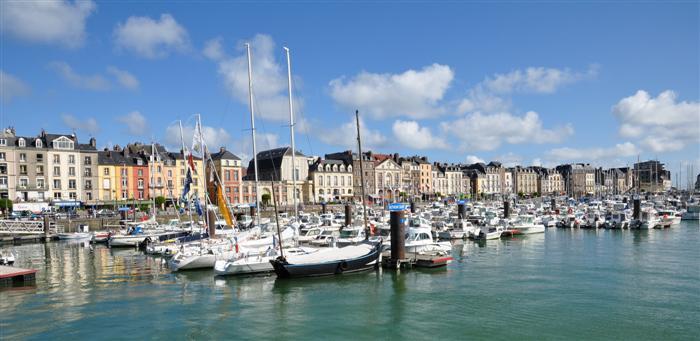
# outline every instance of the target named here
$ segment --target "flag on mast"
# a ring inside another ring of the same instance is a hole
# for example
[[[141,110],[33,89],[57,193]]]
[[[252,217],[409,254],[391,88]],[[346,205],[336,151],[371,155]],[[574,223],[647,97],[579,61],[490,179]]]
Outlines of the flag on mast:
[[[217,198],[219,210],[222,214],[228,226],[233,226],[233,222],[225,199],[224,198],[223,193],[221,185],[217,186]]]
[[[192,150],[197,152],[201,152],[202,151],[201,140],[202,142],[201,128],[198,121],[197,121],[194,128],[192,146]]]

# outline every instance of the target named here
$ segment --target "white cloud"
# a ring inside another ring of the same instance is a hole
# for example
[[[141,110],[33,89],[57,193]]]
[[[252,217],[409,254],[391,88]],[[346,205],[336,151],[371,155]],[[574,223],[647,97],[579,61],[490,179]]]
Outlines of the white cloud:
[[[148,133],[149,129],[146,118],[138,111],[133,111],[125,115],[116,118],[117,121],[126,125],[126,133],[132,136],[143,136]]]
[[[91,75],[81,75],[75,72],[72,67],[65,62],[55,61],[50,63],[49,64],[49,68],[53,70],[62,77],[62,78],[76,87],[96,91],[104,91],[109,90],[111,86],[110,82],[101,75],[97,74]]]
[[[275,42],[269,35],[257,34],[249,41],[251,45],[254,102],[256,111],[256,117],[277,121],[288,121],[289,115],[288,95],[286,67],[277,62],[275,56],[281,55],[281,51],[276,51]],[[215,39],[208,42],[204,52],[206,56],[218,62],[218,72],[223,79],[225,85],[230,94],[241,103],[249,105],[248,65],[245,47],[243,42],[239,42],[238,47],[240,54],[236,57],[227,56],[222,49],[220,39]],[[294,101],[295,113],[303,112],[304,103],[302,99],[295,96]]]
[[[634,95],[621,99],[612,109],[613,114],[620,122],[620,136],[640,139],[640,144],[654,152],[664,152],[681,150],[687,145],[697,145],[700,140],[700,102],[677,101],[677,94],[670,90],[663,91],[655,98],[643,90],[639,90]]]
[[[252,139],[248,136],[244,136],[244,137],[233,142],[232,152],[241,158],[244,163],[244,167],[253,157]],[[271,133],[260,133],[256,135],[256,145],[258,152],[282,146],[279,140],[279,136]]]
[[[501,97],[494,95],[488,91],[484,90],[483,86],[480,84],[469,90],[466,98],[462,99],[459,103],[456,110],[458,114],[464,114],[470,112],[474,112],[478,111],[483,112],[496,112],[507,111],[510,109],[511,105],[510,101]]]
[[[0,71],[0,101],[8,103],[14,98],[28,95],[31,91],[30,87],[26,83],[20,79],[1,70]]]
[[[118,83],[125,88],[132,90],[138,89],[140,84],[137,78],[132,74],[127,71],[119,69],[113,66],[109,66],[107,69],[107,72],[115,77]]]
[[[522,156],[515,154],[511,152],[509,152],[501,155],[497,157],[496,156],[496,160],[506,167],[514,167],[522,164],[523,159]]]
[[[447,144],[444,139],[434,136],[433,135],[428,127],[421,127],[417,121],[408,121],[396,120],[393,125],[392,129],[395,137],[398,142],[405,147],[422,150],[423,149],[443,149],[447,148]]]
[[[317,137],[323,142],[329,145],[342,147],[353,150],[357,150],[357,132],[356,121],[354,119],[336,128],[325,127],[325,128],[316,130]],[[387,145],[388,140],[380,131],[369,129],[365,121],[360,117],[360,126],[363,151],[367,151],[384,147]]]
[[[448,65],[432,64],[420,70],[408,70],[399,74],[382,74],[363,72],[349,79],[343,77],[332,80],[329,84],[331,89],[331,95],[336,102],[347,109],[359,109],[373,117],[378,119],[390,117],[405,116],[412,118],[425,118],[440,114],[443,110],[438,104],[443,98],[454,77],[454,72]]]
[[[466,149],[482,151],[495,150],[504,142],[511,144],[532,143],[538,144],[549,143],[558,143],[574,133],[571,125],[567,125],[550,129],[544,128],[537,112],[529,111],[522,117],[513,115],[509,113],[485,114],[478,112],[469,114],[451,122],[444,122],[440,125],[444,131],[452,135],[462,142],[462,149]]]
[[[532,160],[531,165],[534,166],[542,166],[542,164],[543,164],[541,159],[540,158],[536,158]]]
[[[202,52],[206,57],[212,60],[218,61],[222,59],[225,55],[223,51],[222,44],[223,39],[221,37],[217,37],[206,42],[204,48]]]
[[[118,23],[114,31],[115,44],[118,49],[126,50],[146,58],[152,59],[166,57],[171,51],[186,51],[189,47],[189,36],[187,31],[184,27],[177,23],[171,15],[166,13],[161,15],[159,20],[146,17],[140,17],[132,16],[127,19],[125,23]]]
[[[466,163],[469,164],[481,163],[485,163],[485,160],[474,155],[468,155],[466,158]]]
[[[70,114],[62,114],[61,117],[64,124],[70,128],[74,130],[82,130],[95,136],[100,130],[99,124],[96,119],[91,117],[86,119],[80,119]]]
[[[584,161],[590,161],[607,160],[636,156],[640,151],[637,146],[630,142],[626,142],[610,147],[604,148],[600,147],[594,148],[572,148],[568,147],[552,149],[546,153],[548,158],[560,162],[571,161],[575,161],[579,162]]]
[[[85,26],[86,20],[96,8],[95,3],[91,1],[1,1],[0,6],[0,19],[3,32],[25,41],[60,45],[70,48],[75,48],[83,45],[85,37]]]
[[[165,133],[165,143],[170,146],[174,146],[178,150],[182,148],[182,140],[186,148],[190,149],[193,144],[193,138],[195,130],[194,125],[184,125],[182,128],[182,138],[181,140],[180,129],[178,124],[174,124],[167,127]],[[202,128],[202,133],[205,145],[212,152],[218,151],[220,147],[224,146],[225,148],[231,141],[231,136],[224,128],[218,127],[214,127],[203,125]]]
[[[482,82],[485,88],[495,93],[511,93],[515,92],[536,93],[553,93],[562,86],[568,84],[584,79],[595,77],[597,74],[597,66],[590,66],[589,71],[583,72],[575,72],[568,69],[562,69],[539,67],[529,67],[524,70],[515,70],[509,73],[503,74],[497,74],[492,77],[488,77]]]

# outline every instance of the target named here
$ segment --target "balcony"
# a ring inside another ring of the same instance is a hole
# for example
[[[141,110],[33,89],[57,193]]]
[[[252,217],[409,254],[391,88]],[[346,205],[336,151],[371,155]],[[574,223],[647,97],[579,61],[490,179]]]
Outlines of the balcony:
[[[25,186],[21,185],[17,185],[16,188],[17,191],[45,191],[48,189],[44,186],[38,186],[33,184],[29,184]],[[0,185],[0,188],[2,188],[2,186],[4,185]],[[3,186],[7,187],[7,185],[5,185]]]

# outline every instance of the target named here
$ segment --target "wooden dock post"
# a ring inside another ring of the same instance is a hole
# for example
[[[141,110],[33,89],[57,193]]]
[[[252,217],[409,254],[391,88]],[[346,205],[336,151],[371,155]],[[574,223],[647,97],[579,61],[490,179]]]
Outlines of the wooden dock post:
[[[390,264],[392,268],[398,268],[401,262],[406,259],[405,250],[405,227],[406,223],[405,218],[405,214],[403,210],[393,210],[390,212],[390,216],[391,250],[391,255]]]
[[[352,209],[350,205],[351,204],[345,204],[345,226],[348,227],[352,224]]]

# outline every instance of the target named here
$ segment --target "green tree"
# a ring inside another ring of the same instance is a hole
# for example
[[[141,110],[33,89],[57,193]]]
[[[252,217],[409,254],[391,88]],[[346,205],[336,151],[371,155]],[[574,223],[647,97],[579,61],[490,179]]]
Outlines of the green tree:
[[[13,204],[12,200],[6,198],[2,198],[1,200],[0,198],[0,211],[5,212],[9,212],[12,210],[12,206]]]
[[[156,207],[160,207],[162,208],[166,201],[166,198],[162,196],[159,196],[155,198],[155,201]]]
[[[271,199],[271,195],[266,193],[262,195],[261,198],[263,205],[269,205]]]
[[[518,192],[518,197],[521,198],[525,197],[524,196],[524,193],[521,191]]]

